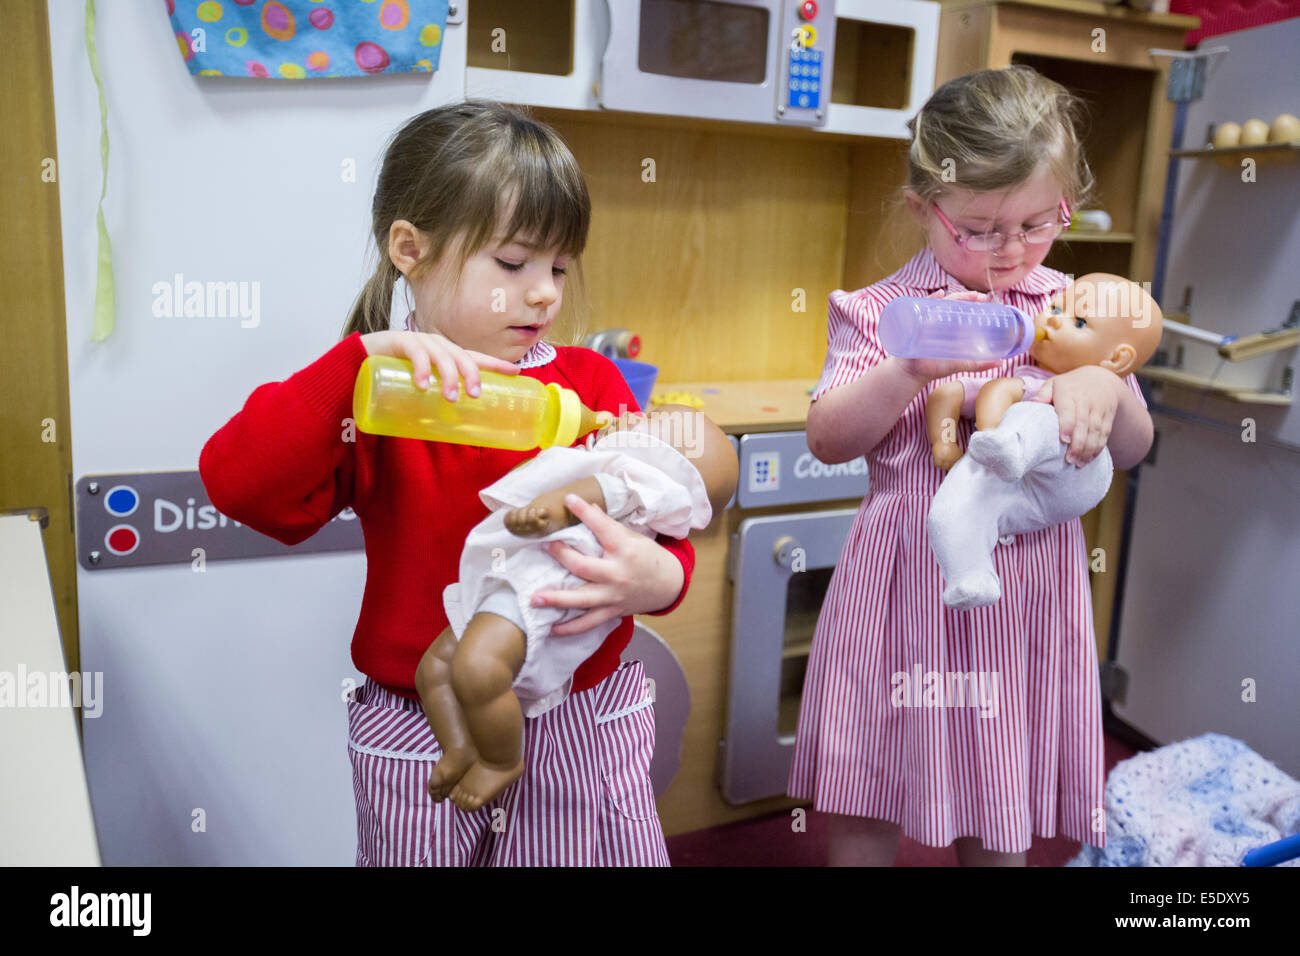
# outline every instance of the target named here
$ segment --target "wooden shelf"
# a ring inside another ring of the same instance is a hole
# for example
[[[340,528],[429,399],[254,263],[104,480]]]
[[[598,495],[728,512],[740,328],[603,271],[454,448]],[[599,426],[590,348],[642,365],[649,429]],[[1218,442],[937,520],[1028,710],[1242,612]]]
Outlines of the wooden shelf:
[[[1056,241],[1106,243],[1121,243],[1130,244],[1135,241],[1134,233],[1093,230],[1075,230],[1073,231],[1063,231]]]
[[[1170,156],[1176,158],[1199,158],[1236,159],[1245,158],[1294,160],[1300,153],[1300,140],[1284,143],[1274,143],[1232,147],[1217,148],[1211,147],[1178,149],[1170,151]]]
[[[1276,406],[1289,406],[1293,404],[1293,396],[1287,393],[1269,392],[1215,383],[1208,378],[1172,369],[1157,367],[1143,367],[1136,371],[1138,376],[1151,380],[1212,393],[1220,397],[1246,404],[1258,404]]]
[[[1128,22],[1175,28],[1187,31],[1196,30],[1200,25],[1200,18],[1192,15],[1168,13],[1153,13],[1137,10],[1124,6],[1102,3],[1097,0],[939,0],[944,9],[959,10],[963,8],[986,6],[999,2],[1007,6],[1034,7],[1047,10],[1098,16]]]
[[[794,659],[808,657],[811,652],[812,641],[808,640],[784,647],[782,650],[782,656],[783,660]]]

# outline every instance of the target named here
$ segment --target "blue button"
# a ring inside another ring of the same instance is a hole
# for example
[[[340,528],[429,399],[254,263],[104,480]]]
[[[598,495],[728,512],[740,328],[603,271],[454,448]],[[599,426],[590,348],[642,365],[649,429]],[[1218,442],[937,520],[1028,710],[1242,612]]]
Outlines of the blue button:
[[[139,497],[134,489],[126,485],[118,485],[108,491],[105,497],[104,502],[107,511],[116,516],[126,516],[132,514],[139,505]]]

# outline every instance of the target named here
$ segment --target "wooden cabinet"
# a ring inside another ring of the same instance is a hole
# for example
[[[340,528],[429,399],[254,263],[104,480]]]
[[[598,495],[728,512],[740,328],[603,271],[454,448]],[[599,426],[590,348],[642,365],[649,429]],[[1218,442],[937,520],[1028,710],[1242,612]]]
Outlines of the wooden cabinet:
[[[974,70],[1024,64],[1065,86],[1085,101],[1089,115],[1084,148],[1098,185],[1091,207],[1104,209],[1113,219],[1110,233],[1065,233],[1056,244],[1046,264],[1072,274],[1108,270],[1145,282],[1152,278],[1175,105],[1165,98],[1169,58],[1151,56],[1150,49],[1182,49],[1184,34],[1199,24],[1198,18],[1171,14],[1144,14],[1127,8],[1078,0],[943,0],[942,7],[936,85]]]

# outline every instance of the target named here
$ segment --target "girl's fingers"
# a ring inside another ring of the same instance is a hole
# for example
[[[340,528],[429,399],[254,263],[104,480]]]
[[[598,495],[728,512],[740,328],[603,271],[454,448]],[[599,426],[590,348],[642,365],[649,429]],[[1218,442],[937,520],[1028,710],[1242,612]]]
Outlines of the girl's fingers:
[[[1103,412],[1097,411],[1091,417],[1088,434],[1088,438],[1079,461],[1085,464],[1097,457],[1105,447],[1109,432],[1109,425],[1106,423]]]
[[[547,547],[549,554],[558,561],[570,572],[587,581],[605,584],[609,578],[604,559],[586,555],[559,541],[550,543]],[[580,588],[571,591],[557,592],[569,595],[584,590]],[[560,605],[557,601],[557,606],[576,606],[574,605]]]
[[[553,607],[571,609],[590,609],[607,605],[610,599],[607,588],[600,584],[588,584],[577,588],[540,590],[534,594],[530,604],[535,607]]]
[[[437,368],[443,396],[449,401],[456,401],[459,396],[459,387],[460,373],[454,358],[446,349],[437,344],[429,347],[429,352]]]
[[[611,609],[607,607],[596,607],[586,613],[571,620],[553,626],[550,633],[555,636],[565,637],[580,634],[612,619],[618,615]]]
[[[508,374],[518,374],[520,370],[518,366],[505,360],[490,356],[480,352],[469,350],[464,353],[469,356],[478,368]]]
[[[625,534],[636,534],[608,516],[604,511],[574,494],[567,494],[565,500],[565,504],[573,514],[591,530],[606,553],[617,552],[620,535]]]
[[[456,349],[452,354],[460,378],[464,379],[467,394],[472,397],[477,397],[481,392],[479,370],[472,357],[467,351]]]
[[[429,354],[418,342],[406,345],[404,341],[405,355],[412,362],[414,379],[418,388],[426,389],[429,384],[430,368],[431,364]]]
[[[1061,440],[1072,444],[1073,436],[1075,429],[1075,421],[1074,406],[1072,402],[1058,398],[1053,403],[1058,415]]]

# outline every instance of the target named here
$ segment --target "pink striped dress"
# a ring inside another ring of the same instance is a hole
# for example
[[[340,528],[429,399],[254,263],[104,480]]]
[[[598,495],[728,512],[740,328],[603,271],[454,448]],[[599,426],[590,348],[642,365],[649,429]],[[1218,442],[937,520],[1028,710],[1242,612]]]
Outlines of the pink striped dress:
[[[960,836],[978,837],[989,851],[1023,852],[1033,835],[1066,837],[1104,847],[1104,772],[1099,683],[1085,542],[1079,520],[1028,535],[1004,538],[992,555],[1004,596],[994,605],[967,611],[950,610],[941,602],[941,570],[927,543],[926,516],[944,473],[933,465],[925,423],[925,399],[940,379],[923,389],[868,458],[870,485],[832,577],[815,632],[802,696],[789,793],[825,812],[893,821],[914,841],[944,847]],[[830,295],[828,359],[813,398],[853,381],[886,358],[876,334],[882,306],[898,296],[963,290],[925,248],[896,273],[864,290]],[[1035,316],[1071,278],[1040,265],[1010,290],[993,296]],[[998,368],[962,376],[985,378],[1007,376],[1032,361],[1027,354],[1004,361]],[[988,707],[979,704],[951,675],[966,675],[965,688],[982,687]],[[958,441],[966,449],[974,422],[961,420]],[[1136,377],[1125,381],[1141,399]]]

